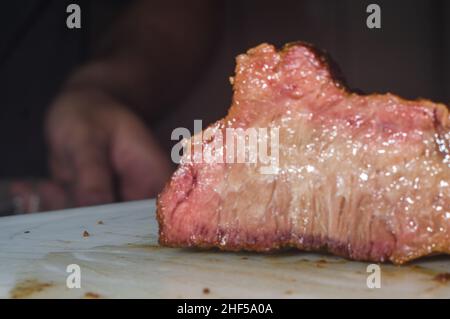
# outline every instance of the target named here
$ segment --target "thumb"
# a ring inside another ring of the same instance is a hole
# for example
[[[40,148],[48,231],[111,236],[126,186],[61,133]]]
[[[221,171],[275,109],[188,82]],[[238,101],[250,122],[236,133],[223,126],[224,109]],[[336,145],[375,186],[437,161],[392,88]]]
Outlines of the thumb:
[[[150,132],[138,118],[131,116],[126,120],[122,121],[117,128],[116,133],[112,147],[112,157],[113,165],[119,178],[120,192],[123,200],[136,200],[154,197],[162,188],[170,173],[171,169],[168,160],[153,137]]]

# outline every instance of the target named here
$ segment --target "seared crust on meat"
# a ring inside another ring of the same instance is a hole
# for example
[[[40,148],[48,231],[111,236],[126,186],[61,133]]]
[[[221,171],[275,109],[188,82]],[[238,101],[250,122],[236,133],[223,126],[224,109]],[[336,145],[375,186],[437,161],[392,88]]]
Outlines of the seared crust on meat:
[[[318,131],[311,138],[325,137],[321,131],[336,127],[338,134],[335,140],[320,145],[321,149],[337,150],[345,139],[367,146],[354,166],[364,173],[364,185],[355,180],[359,173],[352,176],[344,175],[342,190],[326,182],[318,182],[316,177],[301,176],[302,180],[316,187],[331,188],[316,195],[308,193],[288,176],[280,182],[270,182],[275,191],[280,190],[258,215],[268,219],[266,232],[262,222],[247,226],[248,220],[239,220],[258,211],[259,207],[250,205],[267,198],[257,193],[253,198],[245,199],[252,176],[250,169],[241,167],[231,172],[222,164],[207,167],[191,163],[182,163],[157,199],[157,212],[160,244],[169,247],[182,247],[217,248],[230,251],[242,250],[267,252],[290,247],[311,251],[323,250],[355,260],[390,261],[399,264],[432,253],[450,253],[450,217],[450,194],[444,183],[450,182],[450,114],[446,105],[423,99],[412,101],[390,94],[359,95],[347,87],[339,69],[327,54],[304,42],[286,44],[279,52],[270,44],[262,44],[237,57],[236,75],[233,81],[234,101],[226,117],[210,126],[221,129],[228,127],[248,127],[278,121],[285,116],[287,106],[294,105],[290,111],[305,110],[311,116],[306,120],[299,120],[304,133]],[[419,180],[423,188],[422,203],[417,201],[414,185],[391,184],[398,181],[391,176],[401,172],[408,181]],[[318,170],[332,180],[339,179],[339,166],[333,169],[328,163]],[[229,174],[249,178],[234,192],[231,188],[235,180]],[[296,207],[304,207],[298,214],[298,218],[306,214],[310,224],[296,221]],[[254,186],[262,195],[262,180],[259,176]],[[298,162],[316,164],[299,153]],[[236,208],[230,203],[241,201],[243,205]],[[428,169],[434,170],[434,176],[423,172]],[[304,136],[287,138],[291,142]],[[386,155],[379,155],[378,150],[385,151]],[[337,197],[336,192],[343,192],[342,197]],[[368,164],[367,172],[360,170]],[[284,106],[277,109],[279,100]],[[387,142],[386,149],[378,149]],[[342,147],[342,155],[349,156]],[[304,79],[299,78],[304,68]],[[201,184],[206,174],[206,184]]]

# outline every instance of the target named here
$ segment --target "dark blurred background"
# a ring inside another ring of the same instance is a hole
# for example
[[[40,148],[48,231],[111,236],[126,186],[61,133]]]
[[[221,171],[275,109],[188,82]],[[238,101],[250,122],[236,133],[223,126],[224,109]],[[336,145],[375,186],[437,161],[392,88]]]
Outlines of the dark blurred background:
[[[450,1],[440,0],[427,1],[423,0],[392,1],[324,0],[286,1],[244,0],[221,2],[216,40],[205,67],[199,68],[199,77],[189,94],[178,103],[176,112],[168,112],[156,121],[149,122],[160,142],[168,152],[174,142],[169,139],[173,128],[183,126],[192,129],[194,119],[203,119],[205,125],[224,115],[230,103],[232,92],[227,78],[233,73],[235,56],[262,42],[268,42],[280,46],[287,42],[298,40],[310,42],[329,52],[340,67],[350,87],[369,92],[391,92],[410,98],[424,97],[447,104],[450,100]],[[39,177],[48,175],[46,149],[43,134],[43,120],[47,108],[70,73],[79,65],[88,60],[96,45],[115,21],[133,1],[113,0],[70,1],[62,0],[21,0],[3,2],[0,16],[0,178]],[[66,6],[71,3],[78,3],[82,10],[82,29],[68,29],[66,25]],[[381,29],[368,29],[366,25],[366,6],[376,2],[381,8]]]

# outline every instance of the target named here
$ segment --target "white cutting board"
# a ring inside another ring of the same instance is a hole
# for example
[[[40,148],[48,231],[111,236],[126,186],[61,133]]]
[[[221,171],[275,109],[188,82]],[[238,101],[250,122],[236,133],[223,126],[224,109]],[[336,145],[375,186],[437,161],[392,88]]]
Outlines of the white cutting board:
[[[157,298],[307,298],[324,297],[331,298],[450,297],[450,282],[441,282],[434,279],[439,273],[450,272],[450,257],[429,258],[406,266],[381,265],[381,288],[369,289],[367,285],[367,263],[355,262],[327,255],[292,251],[276,254],[228,253],[217,251],[206,251],[164,248],[157,245],[157,224],[155,220],[155,202],[152,200],[38,214],[0,218],[0,298],[74,298],[93,297],[114,298],[118,297]],[[81,289],[66,287],[66,267],[70,264],[78,264],[81,270]],[[82,237],[85,230],[89,233],[90,237]]]

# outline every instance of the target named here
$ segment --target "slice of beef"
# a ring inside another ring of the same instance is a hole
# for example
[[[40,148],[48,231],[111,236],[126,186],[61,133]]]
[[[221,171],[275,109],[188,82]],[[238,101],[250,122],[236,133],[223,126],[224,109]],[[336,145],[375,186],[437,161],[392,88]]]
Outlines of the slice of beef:
[[[324,250],[356,260],[404,262],[430,253],[450,253],[450,116],[446,106],[425,100],[408,101],[391,94],[358,95],[349,91],[332,73],[326,59],[308,44],[296,43],[285,46],[280,52],[269,44],[263,44],[237,57],[236,75],[233,80],[234,98],[228,115],[209,129],[223,131],[227,128],[279,128],[279,165],[276,174],[261,174],[261,163],[199,163],[186,157],[159,197],[157,214],[160,228],[160,244],[174,247],[218,247],[225,250],[270,251],[285,247],[293,247],[303,250]],[[215,139],[211,138],[202,143],[201,149],[209,148]]]

